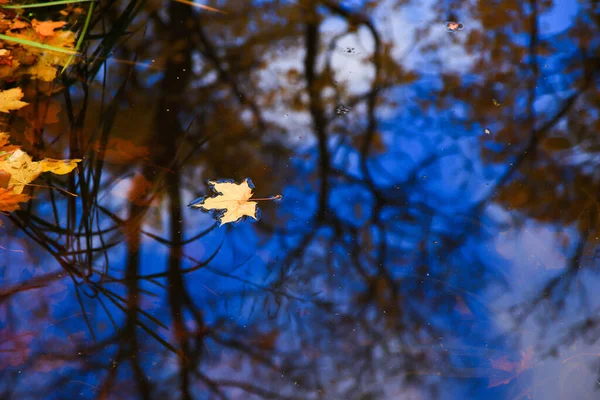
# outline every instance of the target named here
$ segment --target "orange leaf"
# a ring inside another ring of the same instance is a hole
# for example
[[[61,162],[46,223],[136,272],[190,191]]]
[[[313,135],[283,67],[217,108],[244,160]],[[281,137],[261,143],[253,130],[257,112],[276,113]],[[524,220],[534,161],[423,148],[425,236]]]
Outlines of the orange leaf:
[[[54,22],[56,21],[39,21],[33,18],[32,25],[35,31],[41,36],[54,36],[55,34],[54,30],[63,27],[67,23],[63,21]]]
[[[28,201],[31,197],[29,195],[20,193],[21,194],[14,193],[12,188],[7,189],[3,188],[0,188],[0,211],[7,212],[12,212],[20,209],[19,203]]]
[[[8,143],[9,135],[6,133],[0,132],[0,154],[3,153],[11,153],[16,150],[19,149],[19,146],[13,145],[9,145]]]
[[[26,22],[18,20],[14,20],[16,21],[13,21],[10,28],[11,30],[22,29],[28,27],[28,25]]]

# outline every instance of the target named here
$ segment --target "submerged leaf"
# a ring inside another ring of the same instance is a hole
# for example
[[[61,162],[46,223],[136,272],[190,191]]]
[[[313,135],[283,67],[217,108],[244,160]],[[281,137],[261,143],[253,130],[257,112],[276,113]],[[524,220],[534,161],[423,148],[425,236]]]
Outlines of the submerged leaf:
[[[212,197],[203,197],[189,204],[189,206],[203,209],[204,211],[215,210],[223,210],[217,217],[222,225],[226,223],[239,221],[243,216],[249,216],[257,220],[257,202],[249,201],[252,195],[253,185],[251,179],[245,179],[242,183],[238,184],[234,182],[222,182],[210,181],[208,182],[212,190],[219,195]]]
[[[543,149],[549,152],[556,151],[564,150],[572,148],[573,146],[569,140],[565,137],[548,137],[543,139],[541,145]]]

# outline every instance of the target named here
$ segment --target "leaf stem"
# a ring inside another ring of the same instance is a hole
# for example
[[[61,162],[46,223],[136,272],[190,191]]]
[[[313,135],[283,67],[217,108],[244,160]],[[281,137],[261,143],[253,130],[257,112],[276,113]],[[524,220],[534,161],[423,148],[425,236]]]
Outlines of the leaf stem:
[[[282,196],[280,195],[276,195],[266,198],[251,198],[247,200],[250,201],[269,201],[278,200],[282,198]]]

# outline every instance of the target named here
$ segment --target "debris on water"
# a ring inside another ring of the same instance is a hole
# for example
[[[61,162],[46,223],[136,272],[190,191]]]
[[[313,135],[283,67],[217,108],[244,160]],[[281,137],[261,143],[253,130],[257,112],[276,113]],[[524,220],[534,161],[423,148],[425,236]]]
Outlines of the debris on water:
[[[351,110],[350,108],[343,105],[339,105],[338,107],[337,105],[335,112],[339,115],[344,115],[348,114]]]
[[[484,131],[485,134],[490,135],[491,135],[491,131],[487,128],[485,128]]]
[[[445,24],[446,27],[448,32],[456,32],[462,30],[464,27],[462,23],[453,21],[446,21]]]

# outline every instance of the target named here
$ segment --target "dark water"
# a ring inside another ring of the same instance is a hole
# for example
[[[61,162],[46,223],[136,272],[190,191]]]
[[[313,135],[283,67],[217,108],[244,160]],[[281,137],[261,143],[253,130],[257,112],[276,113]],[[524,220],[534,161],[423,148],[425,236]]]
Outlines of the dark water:
[[[4,77],[4,88],[22,87],[28,108],[3,114],[3,131],[36,161],[45,157],[83,159],[76,170],[64,176],[45,173],[24,191],[34,197],[0,219],[0,399],[600,399],[600,303],[598,270],[600,223],[600,4],[596,1],[312,1],[207,1],[196,7],[178,1],[101,1],[95,7],[77,60],[51,83],[24,76]],[[212,194],[206,180],[253,180],[255,198],[283,195],[282,201],[259,201],[260,218],[219,225],[214,215],[186,205],[194,199]],[[81,37],[89,3],[81,3],[79,16],[59,14],[63,6],[34,11],[39,18],[70,21],[66,28]]]

